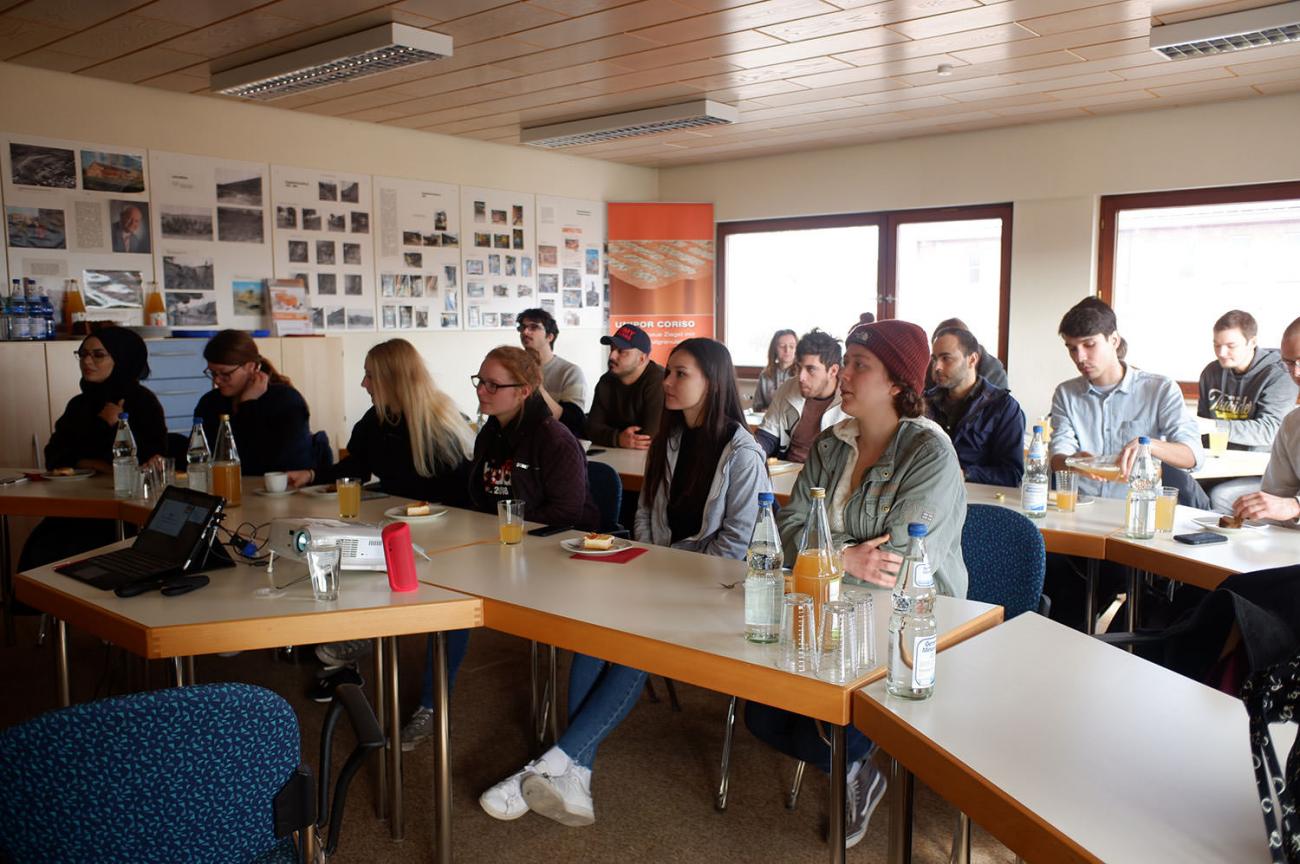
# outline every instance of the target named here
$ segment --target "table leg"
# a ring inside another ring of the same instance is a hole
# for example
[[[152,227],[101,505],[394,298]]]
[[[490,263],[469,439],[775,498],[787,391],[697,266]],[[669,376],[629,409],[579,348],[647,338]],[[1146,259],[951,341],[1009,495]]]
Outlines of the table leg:
[[[0,597],[3,601],[3,621],[5,646],[13,646],[16,641],[14,626],[13,608],[15,603],[13,579],[13,570],[11,562],[9,524],[7,515],[0,514]]]
[[[1084,632],[1088,635],[1095,634],[1096,614],[1096,594],[1100,576],[1100,562],[1094,559],[1087,559],[1085,570],[1085,625]]]
[[[1128,634],[1135,633],[1140,621],[1140,600],[1144,584],[1144,572],[1136,568],[1128,568],[1129,581],[1126,614],[1126,626]]]
[[[833,724],[830,728],[830,781],[828,841],[831,864],[844,864],[846,853],[846,827],[845,823],[847,768],[845,746],[845,727]]]
[[[889,792],[891,797],[889,829],[888,860],[893,864],[910,864],[912,847],[913,815],[913,775],[895,759],[891,759]]]
[[[125,539],[125,526],[124,521],[119,519],[115,521],[116,540],[120,542]]]
[[[186,681],[184,665],[184,658],[178,656],[173,658],[173,666],[176,686],[181,687],[186,686]]]
[[[197,685],[196,670],[196,664],[194,655],[185,657],[185,668],[186,678],[190,686]]]
[[[390,817],[390,835],[393,840],[402,840],[404,836],[404,820],[402,778],[401,724],[399,702],[397,636],[386,637],[388,675],[387,684],[388,694],[389,730]]]
[[[61,619],[56,619],[55,651],[56,657],[56,669],[59,703],[59,707],[68,707],[70,703],[70,688],[69,679],[67,635],[67,626],[65,621]]]
[[[549,665],[548,670],[550,685],[550,701],[549,705],[550,721],[550,732],[552,745],[557,744],[559,739],[559,705],[557,663],[558,650],[553,644],[549,648]]]
[[[373,670],[374,702],[376,718],[380,728],[384,729],[386,713],[384,678],[384,640],[376,637],[372,651],[374,664]],[[383,819],[387,817],[388,809],[387,759],[381,758],[377,760],[376,777],[375,814],[377,818]]]
[[[434,798],[436,815],[435,860],[440,864],[450,864],[452,859],[451,838],[452,827],[450,762],[449,757],[449,686],[447,670],[447,651],[445,634],[440,632],[435,635],[435,654],[434,673],[436,731],[434,743],[435,764],[434,769]]]

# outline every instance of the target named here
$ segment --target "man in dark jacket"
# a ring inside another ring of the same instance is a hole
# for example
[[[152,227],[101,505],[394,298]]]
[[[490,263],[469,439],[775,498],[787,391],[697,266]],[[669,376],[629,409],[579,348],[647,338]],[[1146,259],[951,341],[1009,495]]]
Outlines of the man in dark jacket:
[[[597,381],[593,403],[586,422],[587,436],[594,444],[630,449],[647,449],[658,428],[663,408],[663,390],[664,368],[649,358],[652,348],[650,338],[641,328],[631,324],[624,324],[611,336],[602,336],[601,343],[610,346],[608,371]]]
[[[1000,360],[995,354],[987,350],[977,339],[976,343],[979,355],[979,363],[976,371],[979,376],[985,378],[996,387],[1008,389],[1008,379],[1005,368]],[[950,329],[958,329],[970,332],[970,328],[959,318],[948,318],[938,324],[931,336],[932,341],[937,338],[941,330]],[[927,391],[936,384],[933,375],[933,364],[927,369],[925,385]]]
[[[979,344],[972,334],[963,328],[941,328],[933,338],[930,370],[935,385],[926,391],[927,416],[941,426],[950,436],[966,481],[1014,487],[1019,485],[1023,472],[1025,417],[1019,404],[1006,389],[994,385],[978,373],[981,357]]]

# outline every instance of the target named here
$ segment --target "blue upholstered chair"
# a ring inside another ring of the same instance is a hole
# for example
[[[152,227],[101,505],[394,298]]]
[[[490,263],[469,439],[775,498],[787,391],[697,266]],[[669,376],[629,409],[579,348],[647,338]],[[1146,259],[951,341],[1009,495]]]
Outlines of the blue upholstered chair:
[[[623,489],[621,479],[616,469],[605,463],[594,461],[588,461],[587,466],[589,488],[599,511],[601,520],[600,532],[624,535],[628,534],[628,527],[619,523],[623,497]]]
[[[269,864],[306,860],[291,834],[313,824],[327,808],[315,795],[310,769],[301,767],[298,718],[285,700],[269,690],[247,684],[225,683],[136,693],[56,710],[0,732],[0,859],[15,864],[76,861],[80,864],[157,861]],[[327,722],[327,740],[346,699],[350,718],[359,707],[374,726],[357,728],[359,744],[341,773],[331,826],[337,828],[347,784],[367,752],[383,746],[383,737],[361,691],[355,687],[332,704]]]

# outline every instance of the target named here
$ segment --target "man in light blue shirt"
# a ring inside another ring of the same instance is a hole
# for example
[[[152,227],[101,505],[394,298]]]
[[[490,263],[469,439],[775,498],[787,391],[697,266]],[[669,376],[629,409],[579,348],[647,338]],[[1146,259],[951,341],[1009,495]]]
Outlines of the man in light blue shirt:
[[[1172,379],[1134,368],[1122,361],[1116,315],[1105,302],[1090,296],[1071,308],[1062,319],[1059,333],[1081,376],[1064,382],[1057,387],[1051,404],[1052,432],[1050,451],[1053,470],[1063,470],[1066,457],[1116,454],[1122,477],[1126,479],[1138,454],[1140,435],[1151,438],[1151,453],[1166,466],[1164,484],[1180,487],[1180,503],[1208,507],[1208,499],[1185,472],[1199,467],[1204,457],[1195,418],[1184,404],[1180,388]],[[1127,482],[1100,482],[1080,476],[1079,492],[1122,499],[1127,493]]]

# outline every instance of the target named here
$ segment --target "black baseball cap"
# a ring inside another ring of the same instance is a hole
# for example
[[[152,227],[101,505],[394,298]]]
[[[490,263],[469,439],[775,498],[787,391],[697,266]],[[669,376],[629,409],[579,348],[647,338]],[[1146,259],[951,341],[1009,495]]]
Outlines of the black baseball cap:
[[[621,350],[636,348],[647,354],[651,352],[651,341],[645,331],[633,324],[624,324],[611,336],[603,336],[600,340],[601,344],[612,346]]]

